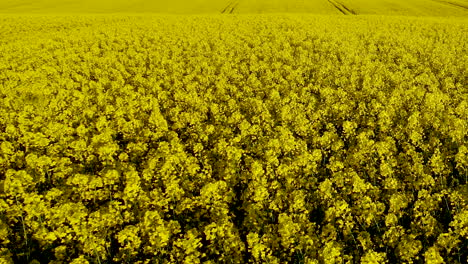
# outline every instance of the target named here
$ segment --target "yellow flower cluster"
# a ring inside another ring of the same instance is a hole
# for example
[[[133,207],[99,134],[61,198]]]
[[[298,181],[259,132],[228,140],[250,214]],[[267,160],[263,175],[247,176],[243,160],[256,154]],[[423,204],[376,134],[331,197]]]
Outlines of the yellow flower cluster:
[[[467,20],[462,18],[417,18],[366,16],[357,18],[298,15],[226,16],[82,16],[8,17],[0,19],[0,263],[399,263],[465,263],[468,217],[468,33]]]

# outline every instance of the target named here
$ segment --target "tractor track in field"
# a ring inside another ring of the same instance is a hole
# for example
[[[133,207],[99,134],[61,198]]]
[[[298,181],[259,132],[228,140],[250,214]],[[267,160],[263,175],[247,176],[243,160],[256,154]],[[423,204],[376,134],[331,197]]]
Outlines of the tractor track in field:
[[[343,4],[335,0],[329,0],[327,1],[331,4],[338,10],[343,14],[346,15],[357,15],[357,12],[347,7]]]
[[[240,2],[240,0],[232,0],[234,1],[230,1],[226,7],[221,11],[221,14],[232,14],[239,4]]]
[[[468,4],[466,5],[464,5],[459,3],[455,3],[450,1],[438,0],[434,0],[432,1],[448,5],[453,6],[467,10],[468,10]]]

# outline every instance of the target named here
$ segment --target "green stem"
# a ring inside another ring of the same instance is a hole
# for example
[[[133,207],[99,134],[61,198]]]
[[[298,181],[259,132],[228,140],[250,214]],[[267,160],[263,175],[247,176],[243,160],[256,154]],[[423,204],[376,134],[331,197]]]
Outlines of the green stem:
[[[378,223],[374,217],[374,221],[377,227],[379,233],[381,233],[381,231]]]
[[[21,222],[22,222],[23,234],[25,241],[26,245],[28,245],[28,243],[27,238],[25,225],[23,216],[21,215],[23,214],[20,214]],[[19,206],[18,201],[16,196],[15,195],[15,199],[17,206]]]
[[[99,256],[96,251],[96,249],[94,246],[93,250],[94,248],[94,252],[98,261],[99,264],[101,264],[101,262]]]

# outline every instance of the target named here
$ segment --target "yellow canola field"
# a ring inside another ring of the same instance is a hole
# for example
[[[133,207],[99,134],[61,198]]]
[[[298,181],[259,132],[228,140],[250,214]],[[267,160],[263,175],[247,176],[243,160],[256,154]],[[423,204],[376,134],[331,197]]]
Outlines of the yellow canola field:
[[[319,16],[288,15],[111,16],[0,16],[0,263],[415,263],[465,263],[468,219],[468,24],[466,18],[431,18],[368,16]]]
[[[357,15],[391,15],[464,17],[468,17],[468,0],[462,0],[169,0],[89,0],[1,0],[0,5],[0,14],[75,14],[98,13],[110,14],[137,13],[194,14],[248,14],[279,13],[292,13]]]

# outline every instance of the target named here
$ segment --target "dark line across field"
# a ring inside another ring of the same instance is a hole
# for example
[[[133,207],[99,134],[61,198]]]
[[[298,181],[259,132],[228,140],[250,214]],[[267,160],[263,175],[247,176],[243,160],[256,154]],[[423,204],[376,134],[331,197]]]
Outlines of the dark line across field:
[[[226,13],[232,14],[237,6],[238,6],[240,1],[232,0],[234,1],[230,1],[226,7],[220,12],[223,14],[228,14]]]
[[[327,1],[331,4],[338,10],[343,14],[346,15],[352,14],[353,15],[357,15],[357,13],[353,10],[347,7],[341,3],[337,1],[333,0],[329,0]]]
[[[433,0],[433,1],[448,5],[453,6],[467,10],[468,10],[468,4],[466,5],[461,4],[459,3],[455,3],[450,1],[438,0]]]
[[[221,11],[222,14],[226,13],[226,12],[231,5],[233,1],[230,1],[226,7]]]
[[[231,9],[229,13],[232,14],[239,4],[240,1],[236,1],[236,2]]]

